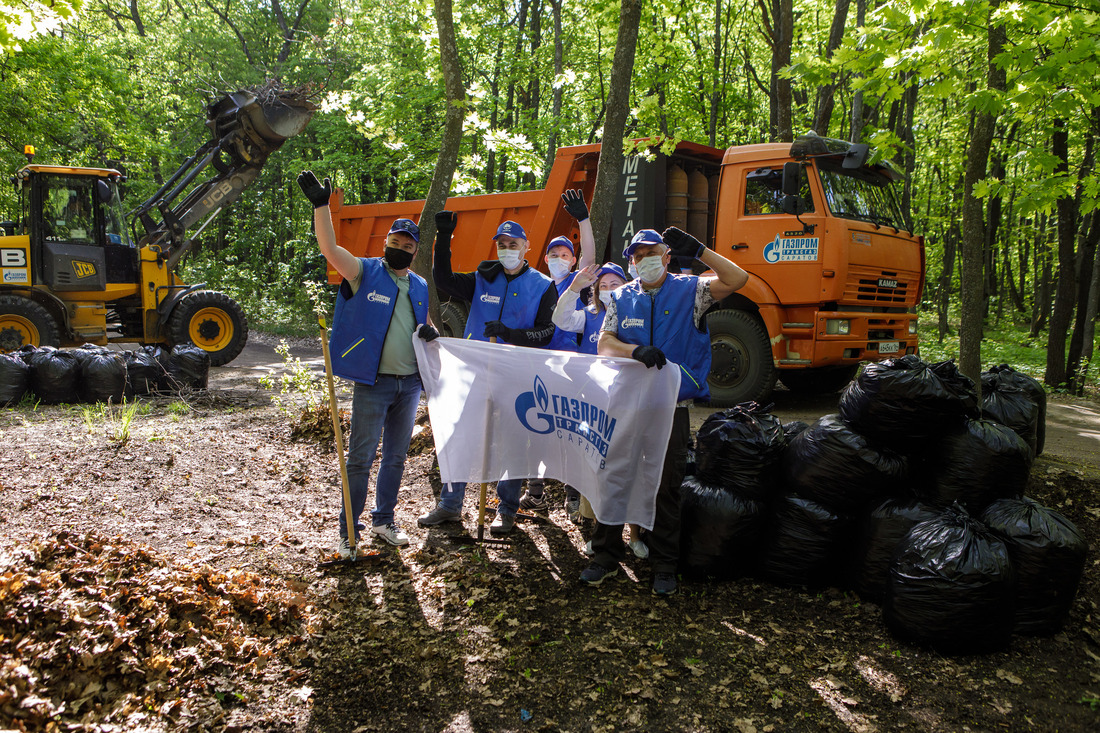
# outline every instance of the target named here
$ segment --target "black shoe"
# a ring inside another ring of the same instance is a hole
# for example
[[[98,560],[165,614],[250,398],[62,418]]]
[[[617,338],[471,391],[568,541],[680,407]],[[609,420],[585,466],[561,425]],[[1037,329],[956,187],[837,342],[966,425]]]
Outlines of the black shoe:
[[[606,568],[596,563],[591,563],[580,575],[580,581],[586,585],[597,586],[601,584],[605,579],[613,577],[618,574],[618,567]]]
[[[675,573],[659,572],[654,575],[652,587],[653,594],[660,596],[668,596],[677,593],[677,581]]]

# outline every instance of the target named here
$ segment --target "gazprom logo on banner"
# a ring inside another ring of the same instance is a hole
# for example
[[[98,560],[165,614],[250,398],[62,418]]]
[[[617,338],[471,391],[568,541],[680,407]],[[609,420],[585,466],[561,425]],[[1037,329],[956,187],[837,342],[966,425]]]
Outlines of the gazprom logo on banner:
[[[620,321],[620,327],[625,329],[628,328],[642,328],[646,325],[644,319],[640,318],[625,318]]]
[[[566,395],[551,395],[540,377],[536,376],[532,391],[522,393],[516,398],[515,409],[520,423],[531,432],[544,435],[555,432],[560,440],[577,445],[586,451],[594,450],[605,460],[617,420],[598,407]]]
[[[773,263],[784,261],[816,261],[817,257],[819,241],[818,237],[781,237],[777,234],[775,240],[764,247],[764,258],[766,262]]]
[[[371,302],[376,302],[381,303],[387,305],[391,303],[391,298],[375,291],[371,291],[367,296],[367,300]]]
[[[480,297],[480,301],[485,303],[492,304],[498,304],[501,302],[501,298],[499,296],[495,296],[488,294],[484,294]]]

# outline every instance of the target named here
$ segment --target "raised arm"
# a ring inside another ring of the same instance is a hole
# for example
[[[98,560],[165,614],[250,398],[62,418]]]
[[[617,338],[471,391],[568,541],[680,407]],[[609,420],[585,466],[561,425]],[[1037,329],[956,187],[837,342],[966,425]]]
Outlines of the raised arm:
[[[577,265],[578,270],[596,264],[594,237],[588,208],[579,189],[572,189],[567,191],[562,195],[563,205],[567,212],[577,220],[580,233],[581,256]]]
[[[715,272],[716,277],[708,277],[711,295],[716,301],[720,301],[746,284],[748,280],[748,274],[736,264],[714,251],[707,248],[693,236],[675,227],[670,227],[661,235],[673,255],[698,259]]]
[[[320,251],[329,263],[345,280],[352,281],[360,276],[360,260],[337,243],[328,202],[332,192],[331,180],[327,177],[322,185],[312,171],[303,171],[298,177],[298,182],[304,194],[314,206],[314,225]]]

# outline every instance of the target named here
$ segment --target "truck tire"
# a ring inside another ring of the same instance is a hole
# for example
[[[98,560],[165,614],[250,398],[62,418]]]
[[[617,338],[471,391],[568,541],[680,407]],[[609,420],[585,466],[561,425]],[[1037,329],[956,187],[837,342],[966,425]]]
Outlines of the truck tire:
[[[725,309],[710,312],[706,317],[711,339],[712,363],[708,380],[711,406],[728,407],[747,401],[765,402],[775,386],[777,376],[767,332],[759,318],[743,310]]]
[[[779,380],[792,392],[803,394],[824,394],[837,392],[848,384],[856,375],[859,365],[836,366],[791,370],[779,370]]]
[[[442,336],[449,337],[462,338],[464,333],[468,312],[462,303],[457,303],[452,301],[440,304],[441,325],[440,332]]]
[[[43,346],[60,346],[59,327],[56,320],[45,307],[31,299],[16,295],[0,295],[0,352],[14,351],[24,345]]]
[[[241,307],[226,294],[214,291],[199,290],[185,295],[175,306],[168,320],[167,330],[169,341],[173,345],[190,343],[210,353],[211,366],[221,366],[230,362],[240,354],[246,344],[248,331],[247,319]]]

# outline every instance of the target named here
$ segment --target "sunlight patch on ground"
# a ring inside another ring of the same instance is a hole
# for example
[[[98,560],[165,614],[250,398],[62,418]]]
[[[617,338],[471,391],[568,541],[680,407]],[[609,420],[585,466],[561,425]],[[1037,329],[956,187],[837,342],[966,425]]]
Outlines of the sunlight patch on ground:
[[[809,686],[814,690],[847,728],[853,733],[874,733],[877,729],[868,718],[849,709],[849,706],[855,706],[857,702],[843,696],[839,691],[835,683],[826,678],[819,678],[809,682]]]
[[[763,638],[738,627],[733,626],[729,621],[723,621],[720,623],[736,634],[746,637],[752,640],[762,647],[767,647],[767,643]]]
[[[871,658],[866,656],[860,656],[855,664],[862,677],[871,687],[883,694],[888,695],[893,702],[897,702],[906,694],[907,690],[893,674],[876,668]]]

